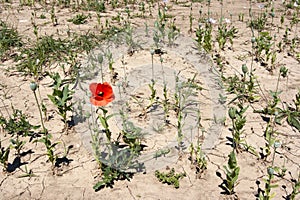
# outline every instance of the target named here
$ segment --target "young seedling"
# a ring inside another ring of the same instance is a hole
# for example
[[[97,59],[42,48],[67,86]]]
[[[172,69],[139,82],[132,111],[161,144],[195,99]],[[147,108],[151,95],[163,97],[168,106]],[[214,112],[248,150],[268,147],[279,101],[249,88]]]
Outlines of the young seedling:
[[[6,147],[6,148],[1,145],[1,140],[0,143],[0,162],[3,168],[3,170],[7,170],[8,162],[8,160],[10,152],[10,146]]]
[[[195,80],[197,74],[194,74],[193,78],[189,79],[185,82],[186,81],[181,81],[179,80],[179,76],[180,72],[176,75],[175,79],[176,83],[175,84],[175,89],[174,98],[175,100],[174,109],[176,113],[177,119],[177,126],[176,124],[177,131],[177,135],[178,147],[179,153],[182,153],[183,137],[184,137],[183,132],[183,128],[185,124],[185,119],[189,113],[188,114],[189,106],[199,103],[195,100],[191,98],[197,95],[197,92],[202,90],[203,88],[196,83]]]
[[[149,88],[151,92],[149,99],[149,103],[145,110],[147,111],[150,108],[157,102],[156,99],[157,101],[156,94],[155,83],[156,83],[154,75],[154,64],[153,60],[154,60],[153,58],[155,51],[153,50],[150,51],[151,55],[152,71],[152,75],[151,84],[148,84]]]
[[[67,112],[72,111],[72,109],[73,103],[71,102],[74,91],[73,91],[69,89],[69,84],[64,85],[65,80],[62,80],[59,74],[57,73],[51,76],[54,82],[53,85],[53,90],[52,95],[48,95],[49,98],[52,102],[57,108],[58,109],[58,113],[62,118],[63,123],[64,121],[64,131],[67,131],[68,129],[68,119]]]
[[[242,115],[246,112],[246,111],[249,106],[245,107],[242,106],[242,104],[239,104],[239,110],[238,110],[234,107],[230,107],[228,111],[229,116],[232,121],[232,130],[231,128],[232,136],[232,145],[234,149],[238,152],[240,151],[241,146],[243,143],[242,135],[244,131],[243,129],[246,123],[246,117]]]
[[[25,141],[20,140],[20,137],[25,137],[29,136],[30,137],[34,137],[34,130],[38,129],[40,127],[38,126],[34,126],[30,124],[27,120],[27,116],[23,114],[21,110],[15,110],[13,107],[13,112],[12,116],[9,117],[9,119],[5,119],[4,117],[0,116],[0,124],[6,132],[10,135],[11,135],[10,143],[11,143],[10,147],[15,149],[17,151],[16,155],[20,157],[21,151],[25,143]]]
[[[207,160],[205,155],[201,148],[201,144],[198,144],[195,148],[192,142],[191,144],[190,147],[190,156],[191,164],[196,167],[196,173],[199,178],[203,172],[207,169]]]
[[[276,195],[275,193],[271,193],[271,189],[274,188],[278,187],[278,185],[276,184],[272,184],[272,183],[274,180],[274,168],[272,167],[268,167],[267,172],[268,176],[267,174],[267,179],[264,179],[265,185],[265,190],[260,190],[259,196],[259,200],[269,200],[273,199]]]
[[[78,14],[72,18],[67,20],[69,22],[71,22],[76,25],[85,24],[87,22],[87,18],[89,18],[89,16],[87,15],[82,14]]]
[[[108,50],[105,55],[107,57],[108,61],[110,74],[111,78],[111,82],[114,83],[115,83],[115,82],[117,78],[118,73],[115,72],[113,66],[114,61],[113,58],[112,52],[109,50]]]
[[[169,46],[173,46],[176,39],[180,33],[179,27],[178,29],[175,24],[175,19],[173,19],[168,28],[168,34],[167,32],[168,38],[168,44]]]
[[[236,28],[235,27],[231,27],[228,31],[227,25],[225,24],[220,24],[218,28],[217,41],[219,45],[219,49],[222,50],[224,50],[225,45],[227,41],[229,41],[231,45],[231,48],[233,45],[233,38],[237,36],[236,35],[238,32]]]
[[[244,73],[240,77],[236,75],[226,78],[222,76],[223,81],[227,84],[227,89],[225,90],[231,94],[235,94],[236,96],[228,103],[230,104],[238,99],[240,103],[246,101],[250,102],[250,103],[258,101],[261,98],[258,94],[257,88],[256,79],[253,73],[248,71],[248,67],[244,64],[242,66],[242,71]]]
[[[11,48],[16,47],[20,47],[23,45],[23,41],[22,43],[21,38],[18,33],[16,29],[12,28],[9,27],[4,21],[0,20],[0,35],[2,36],[0,40],[0,59],[4,59],[7,53]]]
[[[26,164],[25,166],[25,170],[20,169],[22,170],[20,171],[23,171],[25,174],[18,176],[18,178],[23,178],[30,177],[28,178],[35,177],[39,177],[33,173],[32,169],[28,170]]]
[[[200,22],[198,28],[196,31],[196,35],[197,47],[200,49],[204,49],[207,53],[211,52],[213,48],[212,33],[212,25],[209,23],[205,22],[205,27],[202,27],[202,25]]]
[[[57,160],[58,156],[59,155],[55,154],[55,149],[56,145],[57,145],[61,142],[56,142],[52,143],[51,140],[51,136],[52,135],[48,134],[44,136],[43,137],[43,138],[33,141],[35,142],[39,142],[44,144],[46,148],[46,154],[48,158],[48,162],[49,160],[51,163],[52,168],[51,166],[51,168],[54,174],[54,172],[55,164]]]
[[[231,195],[234,194],[234,190],[236,185],[237,185],[237,180],[239,175],[240,169],[240,168],[237,163],[236,158],[234,151],[233,151],[227,156],[229,157],[228,164],[227,166],[224,166],[224,168],[226,172],[226,179],[224,179],[222,184],[221,185],[225,190],[227,194]]]

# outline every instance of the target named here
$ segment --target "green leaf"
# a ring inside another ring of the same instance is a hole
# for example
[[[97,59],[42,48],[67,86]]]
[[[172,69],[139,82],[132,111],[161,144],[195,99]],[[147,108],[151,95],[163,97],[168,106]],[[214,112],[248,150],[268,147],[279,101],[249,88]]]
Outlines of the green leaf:
[[[300,116],[295,115],[297,116],[295,116],[291,114],[289,114],[287,118],[287,121],[289,125],[294,127],[298,129],[299,132],[300,130],[300,123],[298,118],[296,118]]]
[[[49,95],[47,95],[49,99],[50,99],[53,104],[57,106],[58,105],[58,101],[55,96]]]
[[[95,191],[99,190],[103,187],[105,187],[106,183],[104,181],[100,181],[96,183],[93,187],[93,188]]]
[[[103,127],[106,129],[108,128],[108,125],[106,119],[100,115],[99,114],[99,119]]]

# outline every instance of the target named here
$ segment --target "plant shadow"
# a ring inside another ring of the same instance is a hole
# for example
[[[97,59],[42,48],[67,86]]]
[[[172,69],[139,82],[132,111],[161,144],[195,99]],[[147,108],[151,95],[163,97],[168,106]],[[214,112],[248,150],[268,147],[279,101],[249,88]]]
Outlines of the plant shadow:
[[[21,159],[21,158],[22,157],[19,156],[15,157],[15,158],[12,163],[8,163],[6,170],[6,171],[10,173],[15,171],[15,170],[23,165],[25,165],[29,163],[27,162],[23,162],[22,164]]]

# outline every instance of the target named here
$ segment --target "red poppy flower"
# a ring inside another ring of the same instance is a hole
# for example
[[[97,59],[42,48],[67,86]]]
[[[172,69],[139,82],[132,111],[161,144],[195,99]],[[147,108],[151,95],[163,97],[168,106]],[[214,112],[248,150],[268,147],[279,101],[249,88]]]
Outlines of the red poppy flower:
[[[104,106],[113,101],[115,97],[111,86],[106,82],[102,83],[91,83],[89,87],[92,94],[91,98],[90,96],[90,101],[93,105],[98,106]]]

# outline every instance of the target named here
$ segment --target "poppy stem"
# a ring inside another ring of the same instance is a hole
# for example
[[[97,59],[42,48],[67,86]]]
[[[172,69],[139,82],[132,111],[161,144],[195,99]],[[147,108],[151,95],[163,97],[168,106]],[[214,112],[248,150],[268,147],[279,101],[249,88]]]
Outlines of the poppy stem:
[[[42,113],[38,100],[36,93],[36,91],[33,91],[34,95],[38,108],[40,116],[40,118],[43,130],[44,134],[47,134],[47,130],[44,125],[43,120]]]
[[[153,59],[155,58],[153,58],[155,51],[153,50],[150,51],[151,55],[151,59],[152,69],[152,80],[154,80],[154,64]]]
[[[101,76],[101,83],[103,83],[103,67],[102,62],[100,66]]]

